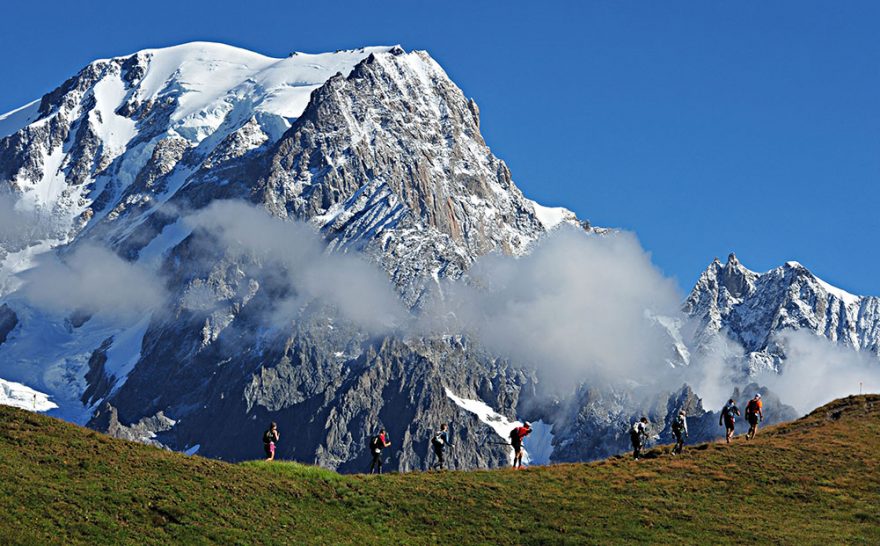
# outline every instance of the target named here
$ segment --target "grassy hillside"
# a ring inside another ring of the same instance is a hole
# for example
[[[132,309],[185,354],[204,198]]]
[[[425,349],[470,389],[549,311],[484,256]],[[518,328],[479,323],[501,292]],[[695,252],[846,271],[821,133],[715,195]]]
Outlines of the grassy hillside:
[[[759,540],[774,543],[880,543],[880,396],[860,396],[836,401],[793,423],[765,430],[752,443],[739,438],[731,446],[715,443],[692,447],[676,459],[656,449],[639,462],[620,457],[592,464],[571,464],[520,471],[507,470],[368,476],[349,476],[291,463],[248,463],[235,465],[164,451],[111,438],[44,416],[0,406],[0,543],[309,543],[603,543],[742,543]]]

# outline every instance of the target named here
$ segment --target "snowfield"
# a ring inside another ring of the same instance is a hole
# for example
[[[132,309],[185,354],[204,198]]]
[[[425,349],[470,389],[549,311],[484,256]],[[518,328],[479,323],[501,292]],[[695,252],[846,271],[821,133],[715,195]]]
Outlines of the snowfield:
[[[49,400],[49,396],[19,383],[4,380],[0,378],[0,405],[4,405],[11,406],[33,411],[43,412],[59,407],[55,403]]]

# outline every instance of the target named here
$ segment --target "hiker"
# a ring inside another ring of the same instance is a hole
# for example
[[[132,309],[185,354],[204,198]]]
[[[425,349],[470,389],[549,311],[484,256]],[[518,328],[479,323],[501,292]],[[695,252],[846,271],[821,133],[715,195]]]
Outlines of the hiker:
[[[746,435],[746,439],[749,440],[755,437],[757,430],[759,421],[763,421],[762,403],[761,396],[758,392],[754,398],[748,402],[745,409],[747,422],[749,423],[750,427]]]
[[[726,428],[726,443],[730,443],[732,437],[733,437],[735,426],[735,417],[741,415],[739,408],[736,405],[734,399],[729,399],[728,403],[726,404],[721,413],[719,421],[719,427],[723,424]]]
[[[684,439],[688,437],[688,431],[686,417],[686,411],[681,408],[671,425],[671,429],[676,441],[676,443],[672,451],[673,455],[682,453],[683,449]]]
[[[450,442],[447,423],[443,423],[437,433],[435,433],[431,440],[431,444],[436,457],[436,461],[432,467],[434,469],[445,469],[445,449],[454,447]]]
[[[264,432],[263,436],[264,450],[267,457],[264,461],[273,461],[275,457],[276,445],[280,438],[280,435],[277,429],[277,423],[272,422],[269,428]]]
[[[380,430],[379,434],[372,437],[369,445],[372,456],[372,460],[369,473],[372,474],[376,471],[380,474],[382,473],[382,462],[381,453],[383,449],[391,446],[390,438],[384,428]]]
[[[525,422],[523,426],[514,428],[509,435],[514,452],[513,467],[516,468],[522,468],[522,458],[523,454],[522,443],[524,438],[532,432],[531,425],[529,422]]]
[[[642,417],[641,419],[633,424],[630,430],[630,434],[633,451],[633,456],[634,460],[639,460],[644,442],[648,437],[647,431],[648,421],[647,417]]]

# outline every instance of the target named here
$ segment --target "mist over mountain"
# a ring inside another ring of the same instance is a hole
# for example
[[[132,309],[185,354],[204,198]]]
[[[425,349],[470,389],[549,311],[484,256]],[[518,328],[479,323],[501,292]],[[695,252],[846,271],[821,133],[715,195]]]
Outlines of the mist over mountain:
[[[856,377],[878,389],[878,298],[852,296],[823,282],[794,261],[762,275],[745,269],[735,258],[711,264],[686,299],[654,265],[634,234],[592,226],[564,208],[547,208],[525,197],[481,136],[479,109],[427,53],[390,46],[275,59],[220,44],[192,43],[94,62],[40,99],[0,119],[0,379],[47,394],[59,407],[49,412],[115,435],[234,461],[260,456],[259,434],[270,419],[286,432],[278,455],[346,471],[362,470],[368,462],[367,438],[383,425],[394,440],[392,467],[408,471],[429,465],[429,434],[442,422],[451,422],[459,468],[505,465],[509,450],[497,444],[499,422],[538,421],[545,432],[525,447],[554,461],[593,459],[625,449],[630,420],[647,414],[654,433],[667,437],[673,412],[688,409],[695,439],[718,435],[711,410],[732,394],[764,393],[769,421],[785,420],[853,390]],[[827,352],[826,366],[812,361],[819,350]],[[823,386],[828,395],[800,395]]]

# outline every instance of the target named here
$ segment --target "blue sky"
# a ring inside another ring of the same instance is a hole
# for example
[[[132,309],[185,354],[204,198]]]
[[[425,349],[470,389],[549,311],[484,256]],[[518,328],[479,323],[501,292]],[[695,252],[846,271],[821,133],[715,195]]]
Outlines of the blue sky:
[[[759,2],[479,2],[332,2],[208,2],[181,0],[143,2],[5,2],[0,9],[0,109],[7,112],[48,92],[92,59],[194,40],[221,41],[279,57],[295,50],[313,52],[392,43],[429,51],[482,110],[482,130],[493,151],[510,165],[515,180],[527,195],[549,205],[564,205],[596,224],[635,230],[657,265],[687,290],[712,258],[734,251],[745,265],[760,271],[797,259],[827,281],[856,293],[880,295],[878,240],[880,221],[880,2]]]

